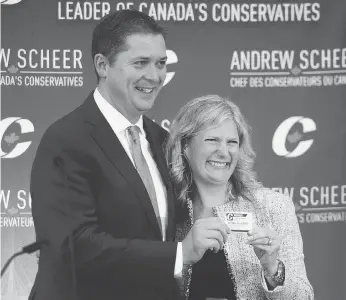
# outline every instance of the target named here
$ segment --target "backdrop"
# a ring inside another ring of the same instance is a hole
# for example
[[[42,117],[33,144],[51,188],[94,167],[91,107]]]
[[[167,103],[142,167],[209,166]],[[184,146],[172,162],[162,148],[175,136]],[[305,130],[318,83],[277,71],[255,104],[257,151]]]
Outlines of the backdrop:
[[[106,1],[1,0],[1,129],[1,251],[2,266],[11,253],[35,239],[31,210],[29,187],[31,165],[39,142],[44,132],[51,123],[81,104],[96,84],[91,57],[91,36],[94,26],[102,16],[110,11],[133,7],[148,13],[168,29],[168,74],[166,83],[149,117],[168,130],[171,120],[185,102],[197,96],[214,93],[228,97],[238,104],[252,127],[253,144],[257,154],[255,169],[264,185],[286,194],[293,198],[303,238],[308,277],[314,288],[317,300],[346,300],[346,241],[345,236],[346,220],[346,0],[314,1],[224,1],[138,1],[128,2]],[[38,268],[35,254],[19,257],[8,271],[1,284],[2,299],[11,300],[26,299]]]

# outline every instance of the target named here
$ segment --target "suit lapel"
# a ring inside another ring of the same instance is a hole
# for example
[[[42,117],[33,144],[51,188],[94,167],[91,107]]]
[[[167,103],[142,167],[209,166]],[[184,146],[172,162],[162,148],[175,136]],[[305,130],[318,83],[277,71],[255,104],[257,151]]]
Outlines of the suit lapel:
[[[174,204],[175,199],[174,197],[172,185],[169,174],[163,150],[164,137],[160,135],[160,131],[155,127],[156,125],[150,120],[147,117],[143,116],[143,125],[146,132],[146,138],[149,142],[154,159],[156,163],[162,179],[165,185],[167,192],[167,214],[168,219],[166,233],[167,240],[171,240],[174,236],[175,227]]]
[[[91,93],[83,105],[84,111],[88,122],[94,123],[94,127],[92,131],[92,135],[95,141],[103,151],[113,165],[117,170],[125,179],[128,183],[130,189],[134,191],[143,207],[155,233],[158,239],[162,238],[160,230],[150,198],[144,185],[139,175],[117,137],[108,123],[98,108],[93,97],[93,93]]]

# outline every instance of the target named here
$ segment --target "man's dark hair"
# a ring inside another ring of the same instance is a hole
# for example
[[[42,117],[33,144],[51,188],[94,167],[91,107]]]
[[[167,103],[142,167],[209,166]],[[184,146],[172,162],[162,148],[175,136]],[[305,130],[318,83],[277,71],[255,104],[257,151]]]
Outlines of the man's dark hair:
[[[122,51],[126,51],[125,45],[127,37],[134,34],[160,34],[166,39],[166,30],[158,24],[153,18],[137,10],[122,10],[111,13],[103,17],[98,25],[94,29],[92,37],[92,59],[94,60],[96,54],[100,53],[109,59],[110,65],[114,62],[117,54]],[[99,77],[96,71],[97,78],[99,81]]]

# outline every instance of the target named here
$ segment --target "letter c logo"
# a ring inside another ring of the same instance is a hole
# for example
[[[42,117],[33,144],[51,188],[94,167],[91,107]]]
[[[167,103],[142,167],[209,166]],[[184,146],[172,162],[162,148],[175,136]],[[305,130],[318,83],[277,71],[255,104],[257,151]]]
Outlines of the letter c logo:
[[[273,151],[279,156],[284,156],[288,158],[297,157],[303,154],[310,148],[313,143],[313,139],[302,141],[301,140],[293,151],[288,151],[285,144],[287,140],[288,134],[294,124],[298,123],[302,124],[303,132],[306,133],[316,131],[316,126],[315,122],[311,119],[300,116],[293,116],[283,121],[278,127],[273,135],[272,144]]]
[[[6,5],[11,5],[16,4],[22,1],[23,0],[1,0],[1,1],[0,3]]]
[[[172,64],[174,64],[178,62],[178,58],[175,52],[171,50],[166,50],[167,60],[167,65]],[[168,72],[167,74],[164,82],[163,85],[164,86],[170,82],[175,74],[175,72]]]
[[[0,121],[0,139],[2,142],[4,135],[4,134],[11,124],[15,123],[19,124],[21,128],[21,133],[23,134],[27,133],[34,132],[34,126],[30,120],[26,119],[25,119],[17,117],[10,117]],[[29,147],[32,142],[30,141],[26,141],[28,142],[21,142],[17,143],[13,150],[8,153],[4,152],[0,146],[0,157],[3,158],[14,158],[19,156],[25,152]]]

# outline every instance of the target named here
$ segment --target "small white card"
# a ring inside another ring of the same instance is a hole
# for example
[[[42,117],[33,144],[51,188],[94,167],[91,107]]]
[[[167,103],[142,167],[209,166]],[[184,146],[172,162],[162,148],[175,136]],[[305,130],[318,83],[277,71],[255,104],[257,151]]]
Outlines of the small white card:
[[[251,230],[252,228],[253,221],[251,212],[246,212],[230,211],[231,207],[226,205],[222,205],[214,207],[214,211],[218,217],[224,221],[232,231],[242,232],[246,232]]]
[[[225,212],[225,220],[224,220],[231,230],[234,231],[246,232],[251,230],[252,228],[252,213],[248,212]]]

